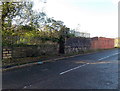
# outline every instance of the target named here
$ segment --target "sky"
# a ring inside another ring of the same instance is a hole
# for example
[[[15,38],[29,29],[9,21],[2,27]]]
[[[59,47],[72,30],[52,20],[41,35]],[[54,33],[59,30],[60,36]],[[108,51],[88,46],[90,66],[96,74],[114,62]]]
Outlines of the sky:
[[[91,38],[92,37],[96,37],[96,36],[100,37],[104,37],[115,38],[118,36],[118,1],[120,0],[34,0],[34,5],[33,9],[38,10],[40,10],[44,8],[44,11],[47,13],[48,17],[52,17],[56,20],[60,20],[63,21],[66,26],[72,29],[75,29],[79,27],[79,31],[81,32],[85,32],[90,33]],[[44,4],[40,1],[45,1],[48,3]]]

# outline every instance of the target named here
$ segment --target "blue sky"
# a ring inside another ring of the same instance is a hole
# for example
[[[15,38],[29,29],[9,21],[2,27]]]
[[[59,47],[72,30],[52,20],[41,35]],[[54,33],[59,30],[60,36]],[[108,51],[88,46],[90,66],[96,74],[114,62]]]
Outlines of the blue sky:
[[[46,4],[42,4],[41,1],[42,0],[34,0],[35,4],[34,9],[39,10],[37,9],[41,10],[41,7],[45,6],[45,10],[48,16],[50,17],[54,17],[54,19],[63,21],[65,25],[72,29],[76,28],[79,23],[80,25],[80,29],[79,31],[83,32],[87,32],[91,34],[91,37],[98,36],[107,37],[111,37],[113,38],[118,36],[118,11],[117,13],[118,9],[117,4],[118,4],[118,0],[46,0],[47,2]]]

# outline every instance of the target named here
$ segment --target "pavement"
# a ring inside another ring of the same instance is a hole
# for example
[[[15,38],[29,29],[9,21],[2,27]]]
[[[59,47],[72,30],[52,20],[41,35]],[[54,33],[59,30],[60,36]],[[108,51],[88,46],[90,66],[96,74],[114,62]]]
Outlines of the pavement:
[[[91,54],[89,52],[88,53],[82,54],[78,54],[70,56],[68,55],[69,56],[65,56],[61,57],[63,56],[56,58],[49,59],[40,61],[33,62],[35,61],[28,63],[21,64],[17,65],[19,64],[14,65],[4,66],[1,68],[0,69],[1,73],[3,71],[5,71],[13,69],[20,68],[24,67],[29,66],[40,64],[45,64],[43,63],[55,61],[62,59],[74,57],[87,54]],[[96,51],[91,52],[94,53],[98,51]],[[24,58],[23,60],[25,60]],[[101,51],[102,51],[102,50],[101,49]]]
[[[55,60],[54,60],[50,62],[46,62],[46,63],[41,65],[41,63],[39,64],[23,67],[19,69],[13,69],[6,71],[3,72],[2,77],[2,88],[5,89],[118,89],[118,79],[119,79],[118,75],[118,71],[120,71],[118,68],[118,61],[120,53],[118,49],[110,49],[112,50],[107,50],[99,52],[82,55],[78,55],[73,57]]]

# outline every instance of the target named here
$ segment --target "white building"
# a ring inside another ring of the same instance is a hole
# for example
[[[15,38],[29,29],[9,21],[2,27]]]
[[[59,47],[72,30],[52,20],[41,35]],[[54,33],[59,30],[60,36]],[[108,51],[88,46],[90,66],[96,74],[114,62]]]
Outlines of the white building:
[[[83,37],[90,38],[90,33],[83,32],[75,31],[75,29],[71,30],[70,29],[70,33],[74,34],[76,37]]]

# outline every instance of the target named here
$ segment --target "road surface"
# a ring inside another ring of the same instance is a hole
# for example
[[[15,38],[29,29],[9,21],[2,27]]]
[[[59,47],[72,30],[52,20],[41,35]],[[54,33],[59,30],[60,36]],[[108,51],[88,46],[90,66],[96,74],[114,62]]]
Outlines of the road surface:
[[[8,71],[3,72],[3,79],[2,77],[3,83],[3,89],[117,89],[118,87],[118,58],[120,58],[118,55],[120,53],[118,49],[110,49],[112,50],[107,50],[95,53],[87,54],[70,58],[68,58],[56,61],[50,62],[40,65],[36,65],[22,68],[18,69],[15,69]]]

